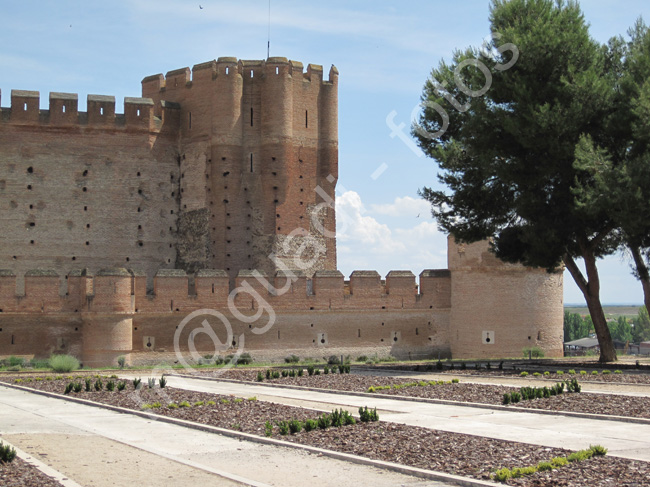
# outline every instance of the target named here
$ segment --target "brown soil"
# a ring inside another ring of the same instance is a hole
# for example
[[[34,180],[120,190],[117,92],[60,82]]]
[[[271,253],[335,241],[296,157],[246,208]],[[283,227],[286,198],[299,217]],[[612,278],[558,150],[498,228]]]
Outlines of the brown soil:
[[[4,487],[59,487],[62,485],[57,481],[43,473],[34,466],[27,463],[17,457],[10,463],[4,463],[0,462],[0,485]]]
[[[360,424],[281,436],[277,426],[273,426],[272,436],[290,441],[417,467],[488,480],[492,472],[502,467],[525,467],[559,456],[567,456],[569,452],[565,450],[432,430],[411,426],[380,422]],[[248,399],[182,390],[168,387],[149,390],[146,386],[135,392],[129,380],[127,389],[121,392],[95,391],[69,394],[73,396],[134,409],[141,409],[143,404],[161,403],[161,407],[149,410],[153,413],[260,435],[264,435],[266,421],[272,424],[282,420],[315,418],[319,415],[314,411]],[[572,486],[622,486],[647,485],[650,477],[650,463],[607,457],[599,457],[580,463],[574,463],[559,469],[509,481],[510,485],[538,486],[545,485]],[[356,376],[331,375],[300,378],[313,383],[326,381],[333,388],[341,389],[361,378]],[[25,386],[62,393],[69,380],[62,380],[22,382]],[[191,406],[172,409],[164,406],[170,402],[178,404],[186,400]],[[206,405],[206,401],[214,401],[215,405]],[[433,390],[447,386],[431,386]],[[375,381],[390,379],[375,377]],[[193,405],[202,400],[204,405]]]

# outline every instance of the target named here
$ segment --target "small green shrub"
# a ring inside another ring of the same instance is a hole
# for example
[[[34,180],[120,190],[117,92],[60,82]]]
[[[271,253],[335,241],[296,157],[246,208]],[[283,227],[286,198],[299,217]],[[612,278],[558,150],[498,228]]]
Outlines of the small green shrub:
[[[328,375],[330,371],[329,367],[326,364],[323,369],[323,374]],[[332,371],[334,374],[335,372],[335,370],[333,366]]]
[[[117,383],[117,389],[118,391],[122,391],[125,390],[126,386],[126,382],[125,381],[121,381]]]
[[[56,372],[70,372],[79,369],[80,365],[79,361],[74,357],[70,355],[52,355],[49,359],[48,363],[51,369]]]
[[[526,377],[530,374],[526,371],[522,371],[520,374],[521,377]]]
[[[611,374],[611,371],[607,369],[604,369],[602,372],[603,375],[607,375]]]
[[[502,404],[505,405],[506,405],[510,404],[511,400],[511,396],[510,393],[505,393],[503,396]]]
[[[273,379],[277,379],[280,378],[280,372],[276,370],[272,372],[272,375],[271,373]]]
[[[570,462],[575,462],[587,460],[593,456],[593,454],[591,450],[582,450],[571,453],[566,459]]]
[[[576,371],[573,369],[569,369],[568,373],[574,375],[576,374]]]
[[[148,384],[148,388],[151,389],[155,388],[156,383],[156,379],[154,378],[148,378],[147,380]]]
[[[178,409],[179,405],[175,403],[171,402],[173,403],[170,403],[166,406],[170,409]]]
[[[75,382],[73,386],[73,390],[75,393],[79,393],[82,391],[83,387],[81,383],[79,382]]]
[[[167,381],[163,375],[159,380],[158,382],[161,389],[165,388],[167,384]]]
[[[341,363],[341,361],[339,357],[335,355],[332,355],[328,357],[327,362],[328,365],[337,365]]]
[[[297,375],[298,377],[302,377],[304,375],[304,371],[301,367],[300,369],[298,369]]]
[[[506,467],[503,468],[498,470],[497,470],[494,475],[494,479],[501,482],[504,482],[512,477],[511,470]]]
[[[74,386],[75,385],[71,382],[67,384],[64,391],[64,394],[67,395],[71,392],[72,392]]]
[[[225,404],[230,404],[230,400],[226,399],[227,398],[222,398],[221,400],[220,398],[220,403]]]
[[[270,369],[266,369],[265,376],[267,380],[271,379],[272,377],[272,373]]]
[[[622,370],[618,369],[614,371],[614,374],[621,374],[623,373]]]
[[[297,371],[294,369],[292,369],[290,370],[288,375],[293,378],[296,377]]]
[[[276,423],[278,427],[280,434],[284,436],[285,435],[289,434],[290,429],[289,426],[289,422],[287,421],[281,421]]]
[[[16,450],[8,445],[6,445],[0,440],[0,463],[11,463],[15,459],[16,455]]]
[[[539,471],[548,471],[553,469],[553,465],[549,462],[540,462],[539,464],[538,462],[537,469]]]
[[[258,381],[256,382],[263,382],[264,380],[264,376],[261,371],[258,371],[256,380]]]
[[[269,437],[272,436],[272,432],[273,428],[272,424],[268,421],[266,421],[265,424],[265,436]]]
[[[117,358],[117,363],[120,369],[123,369],[126,365],[126,357],[122,355]]]
[[[132,382],[134,390],[138,390],[141,389],[142,386],[141,381],[142,383],[141,378],[134,378]]]
[[[317,420],[317,424],[320,429],[326,429],[330,427],[331,425],[331,421],[330,416],[326,414],[322,414]]]
[[[360,355],[362,356],[357,357],[356,361],[359,362],[364,363],[368,361],[368,357],[364,355]]]
[[[210,400],[205,403],[208,406],[212,406],[216,405],[216,402],[211,400]]]
[[[193,406],[197,407],[202,406],[205,404],[204,401],[198,401],[196,402],[195,402]]]
[[[460,382],[461,381],[457,378],[455,378],[451,380],[452,385],[453,384],[456,384]]]
[[[551,461],[551,465],[554,467],[561,467],[566,465],[569,463],[567,459],[563,457],[554,457]]]
[[[359,414],[361,422],[371,422],[378,421],[379,417],[375,408],[372,410],[368,410],[367,406],[363,407],[359,407]]]
[[[283,378],[288,377],[288,371],[286,370],[282,370],[281,373],[281,375]]]
[[[301,421],[293,419],[289,421],[288,426],[289,424],[289,430],[291,434],[295,434],[300,432],[303,428],[303,424]]]
[[[251,396],[253,397],[249,397],[246,399],[250,402],[256,402],[258,400],[256,396]]]
[[[556,371],[556,374],[560,376],[563,375],[564,375],[564,371],[560,370]]]
[[[304,428],[306,432],[309,432],[318,428],[318,421],[313,419],[307,419],[304,423]]]
[[[593,456],[604,456],[607,454],[608,450],[604,447],[600,445],[590,445],[589,449],[592,453]]]
[[[243,399],[241,398],[236,398],[232,401],[235,403],[239,403],[243,402]]]
[[[534,372],[533,375],[533,376],[538,377],[542,375],[538,372]]]
[[[598,371],[596,370],[595,370],[590,374],[594,375],[598,375]]]
[[[179,403],[178,402],[178,407],[181,408],[191,407],[191,404],[187,401],[183,401]]]
[[[88,376],[85,380],[85,391],[87,392],[91,392],[92,384],[92,379],[89,377]]]
[[[319,375],[321,374],[319,367],[318,369],[317,367],[314,371],[314,375],[318,376]]]
[[[300,361],[300,357],[294,354],[291,355],[284,358],[285,363],[289,363],[287,364],[293,363],[297,363]]]
[[[106,389],[111,392],[114,391],[115,387],[115,383],[113,380],[109,380],[106,384]]]
[[[101,378],[98,378],[95,382],[94,387],[97,392],[102,391],[104,386],[102,381]]]
[[[518,392],[512,392],[511,395],[511,401],[512,403],[516,403],[520,402],[521,398],[521,394]]]
[[[548,377],[550,376],[550,372],[548,371],[546,371],[543,373],[544,377]]]
[[[461,370],[466,370],[467,368],[467,366],[465,362],[461,362],[460,367]]]
[[[533,346],[535,347],[525,347],[522,351],[524,358],[543,358],[545,354],[544,353],[543,349],[537,346]]]
[[[517,478],[528,475],[531,475],[537,472],[537,467],[535,466],[529,466],[527,467],[515,468],[511,470],[512,478]]]

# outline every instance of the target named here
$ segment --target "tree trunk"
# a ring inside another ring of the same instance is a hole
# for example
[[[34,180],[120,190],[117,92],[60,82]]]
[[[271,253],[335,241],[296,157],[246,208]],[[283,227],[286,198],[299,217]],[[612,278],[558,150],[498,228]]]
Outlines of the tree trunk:
[[[567,268],[584,296],[594,327],[600,348],[600,363],[617,361],[616,351],[613,342],[606,320],[599,295],[600,287],[598,272],[596,264],[596,259],[592,252],[583,249],[583,255],[588,281],[583,275],[572,257],[565,254],[563,260]]]
[[[650,273],[646,263],[643,258],[639,247],[635,245],[629,244],[628,247],[631,253],[635,263],[638,278],[641,282],[644,295],[644,303],[647,309],[649,309],[650,301]]]

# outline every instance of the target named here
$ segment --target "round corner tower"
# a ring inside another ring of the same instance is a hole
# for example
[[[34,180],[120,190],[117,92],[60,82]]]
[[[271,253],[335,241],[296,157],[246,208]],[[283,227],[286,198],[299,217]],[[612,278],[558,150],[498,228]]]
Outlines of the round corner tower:
[[[450,340],[452,356],[474,358],[521,357],[524,348],[539,346],[547,356],[557,357],[563,355],[563,279],[562,272],[549,273],[543,269],[533,269],[518,265],[505,263],[497,258],[489,249],[489,241],[483,241],[471,244],[458,244],[449,236],[448,243],[448,262],[451,273],[451,299]]]
[[[132,319],[134,311],[134,298],[132,294],[132,285],[133,277],[126,269],[120,268],[101,270],[95,274],[93,286],[93,295],[88,297],[88,310],[82,313],[83,327],[83,349],[82,358],[84,366],[94,367],[115,364],[118,357],[123,355],[129,363],[132,346]]]

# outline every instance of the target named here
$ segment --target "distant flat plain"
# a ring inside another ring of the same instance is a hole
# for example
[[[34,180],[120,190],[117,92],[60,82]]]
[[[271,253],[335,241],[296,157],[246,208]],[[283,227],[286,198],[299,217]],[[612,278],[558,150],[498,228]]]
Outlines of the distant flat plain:
[[[615,318],[619,316],[633,317],[637,316],[640,305],[605,305],[603,307],[606,318]],[[589,315],[589,312],[586,306],[566,305],[563,309],[572,313],[576,313],[582,315]]]

